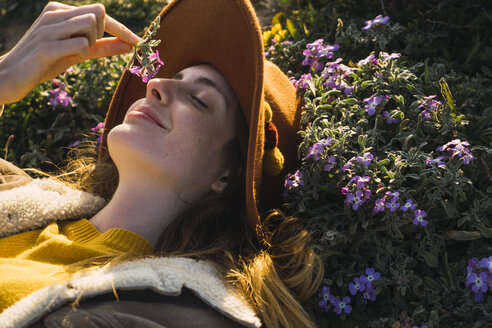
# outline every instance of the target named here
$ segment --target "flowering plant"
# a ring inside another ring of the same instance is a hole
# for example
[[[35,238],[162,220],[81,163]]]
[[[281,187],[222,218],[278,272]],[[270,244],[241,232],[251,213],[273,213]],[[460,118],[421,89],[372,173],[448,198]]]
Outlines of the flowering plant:
[[[142,82],[146,83],[156,75],[164,63],[159,57],[159,52],[157,51],[154,53],[152,48],[160,44],[161,40],[152,40],[160,26],[160,16],[158,16],[152,23],[149,29],[147,29],[142,40],[133,46],[133,55],[126,68],[132,73],[142,78]],[[136,58],[140,66],[134,64]]]
[[[280,57],[289,56],[289,66],[282,66],[291,76],[291,81],[304,98],[304,109],[300,134],[303,140],[298,149],[301,166],[287,176],[285,184],[286,210],[303,218],[312,234],[313,242],[325,262],[325,282],[313,303],[319,326],[370,326],[427,327],[450,326],[456,322],[468,322],[471,309],[490,319],[490,304],[485,302],[488,295],[488,273],[478,265],[467,271],[468,253],[478,258],[492,256],[482,244],[492,236],[492,179],[486,182],[492,159],[492,148],[476,140],[468,128],[475,125],[474,117],[452,94],[453,86],[448,85],[447,76],[435,76],[421,63],[410,64],[400,52],[374,50],[363,58],[352,57],[353,48],[344,48],[350,31],[343,31],[343,23],[339,19],[337,35],[341,38],[328,43],[325,39],[274,45],[267,57],[277,62]],[[359,31],[370,35],[377,50],[382,35],[392,29],[388,19],[380,17]],[[292,72],[291,67],[303,67]]]

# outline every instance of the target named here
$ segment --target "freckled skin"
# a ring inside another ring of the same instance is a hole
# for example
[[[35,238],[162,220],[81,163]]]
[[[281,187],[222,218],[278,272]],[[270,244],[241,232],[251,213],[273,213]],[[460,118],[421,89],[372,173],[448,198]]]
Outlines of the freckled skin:
[[[235,137],[235,120],[239,118],[237,106],[231,107],[226,104],[237,104],[234,94],[226,80],[211,65],[199,65],[182,70],[182,79],[152,79],[147,85],[147,97],[137,101],[131,106],[123,123],[113,128],[108,137],[109,151],[119,171],[142,175],[142,179],[149,179],[150,183],[160,183],[172,188],[187,201],[195,201],[210,191],[210,185],[221,176],[226,166],[222,147]],[[157,116],[166,130],[148,120],[142,119],[128,114],[140,106],[145,106]],[[195,83],[201,77],[206,77],[218,85],[222,93],[209,86]],[[209,108],[203,108],[195,98],[199,98]]]

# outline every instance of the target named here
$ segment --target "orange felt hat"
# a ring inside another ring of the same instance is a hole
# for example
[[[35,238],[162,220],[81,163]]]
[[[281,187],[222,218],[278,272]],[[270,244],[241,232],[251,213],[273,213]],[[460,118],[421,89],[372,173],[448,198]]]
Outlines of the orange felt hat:
[[[293,85],[277,66],[265,60],[261,30],[256,14],[249,0],[174,0],[160,14],[160,27],[153,39],[162,41],[156,48],[165,63],[155,78],[170,78],[183,69],[204,62],[211,64],[224,76],[231,86],[239,102],[249,129],[245,190],[248,221],[254,227],[259,221],[259,212],[280,205],[285,175],[297,165],[297,150],[298,140],[297,133],[301,112],[300,100]],[[107,135],[112,127],[121,123],[130,105],[146,95],[146,86],[139,77],[125,70],[116,89],[106,117],[102,145],[104,150],[107,140]],[[273,114],[271,120],[278,133],[278,147],[284,158],[283,170],[274,176],[267,176],[262,173],[265,144],[265,107],[270,107]]]

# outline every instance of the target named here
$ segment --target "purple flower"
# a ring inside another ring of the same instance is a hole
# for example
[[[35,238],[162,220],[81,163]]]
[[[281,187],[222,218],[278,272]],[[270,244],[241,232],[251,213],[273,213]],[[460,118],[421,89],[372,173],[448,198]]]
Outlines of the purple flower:
[[[400,206],[400,204],[397,197],[393,197],[390,202],[388,202],[385,204],[386,208],[390,209],[391,212],[395,212]]]
[[[349,283],[348,287],[351,294],[351,295],[355,295],[357,292],[361,292],[364,291],[366,286],[360,278],[354,278],[354,282],[353,283]]]
[[[384,18],[381,14],[377,16],[374,19],[366,21],[365,24],[366,24],[362,29],[362,30],[366,30],[370,29],[374,26],[376,26],[380,24],[386,24],[388,23],[390,19],[388,16],[384,16]]]
[[[432,112],[437,111],[440,106],[442,106],[442,103],[433,99],[434,97],[435,99],[436,95],[430,95],[432,96],[424,97],[420,104],[418,108],[423,108],[422,112],[423,118],[421,119],[426,120],[430,120],[431,118]]]
[[[365,154],[361,157],[362,156],[357,156],[356,159],[357,162],[362,162],[363,165],[366,166],[370,165],[371,161],[375,158],[374,157],[371,153],[363,153]]]
[[[349,170],[352,165],[352,159],[351,159],[342,167],[342,171],[344,172],[348,170]]]
[[[305,89],[309,87],[308,81],[309,81],[312,79],[312,75],[308,73],[309,74],[303,74],[297,81],[294,77],[290,77],[289,79],[293,84],[296,88],[298,90],[301,88]]]
[[[414,210],[415,217],[412,222],[413,222],[414,225],[418,225],[419,224],[424,227],[428,224],[428,221],[423,218],[427,216],[427,214],[425,211],[418,209],[415,212]]]
[[[364,59],[359,61],[357,64],[357,66],[364,66],[370,63],[377,66],[378,64],[378,59],[375,55],[371,53],[369,56]]]
[[[328,162],[324,167],[324,171],[328,172],[329,171],[333,168],[336,163],[336,158],[334,157],[330,157],[326,160],[328,160]]]
[[[334,139],[330,137],[328,137],[317,142],[311,147],[308,150],[308,152],[304,159],[306,159],[312,156],[317,160],[319,159],[319,155],[328,147],[333,143]]]
[[[138,60],[139,64],[143,66],[134,65],[128,69],[129,72],[142,78],[142,82],[146,83],[156,75],[164,64],[164,63],[159,57],[159,52],[157,51],[151,54],[145,59],[141,62],[139,58]]]
[[[303,52],[305,58],[302,63],[303,66],[309,66],[310,70],[316,72],[320,72],[324,66],[320,59],[325,58],[329,59],[333,58],[334,54],[339,48],[339,44],[329,45],[323,45],[324,39],[319,39],[307,45],[306,48]]]
[[[372,282],[380,279],[381,278],[381,274],[378,272],[376,272],[374,268],[366,268],[366,270],[365,270],[367,277],[366,275],[367,283],[368,287],[371,288],[372,286]]]
[[[157,49],[156,52],[150,55],[148,58],[150,62],[150,64],[154,64],[157,63],[161,65],[161,66],[165,64],[164,63],[159,57],[159,52]]]
[[[355,175],[349,182],[348,185],[353,185],[351,184],[355,183],[357,188],[359,189],[363,189],[367,187],[366,183],[367,183],[372,179],[368,176],[360,177],[359,175]]]
[[[439,156],[435,159],[426,159],[426,165],[429,167],[433,165],[439,166],[441,165],[445,165],[446,163],[447,162],[443,162],[449,158],[445,156]]]
[[[49,101],[51,106],[54,111],[59,103],[62,107],[68,107],[68,105],[72,103],[72,98],[68,96],[67,92],[63,89],[65,88],[65,83],[60,83],[56,80],[51,81],[58,87],[52,90],[48,91],[51,96],[52,96]]]
[[[415,209],[417,205],[413,203],[413,201],[412,199],[408,199],[400,208],[401,211],[406,212],[411,209],[411,210]]]
[[[375,203],[374,212],[383,212],[385,209],[385,197],[376,199]]]
[[[487,291],[488,289],[488,276],[486,272],[482,272],[478,275],[474,272],[473,271],[470,275],[469,279],[470,283],[472,286],[472,291],[475,293],[483,293]]]
[[[364,303],[367,303],[368,300],[373,301],[374,301],[376,300],[376,296],[373,289],[371,288],[366,288],[366,290],[362,292],[363,300],[364,298]]]
[[[451,158],[458,157],[456,158],[461,158],[464,160],[464,164],[469,164],[474,158],[474,157],[471,152],[467,147],[471,145],[466,141],[462,141],[459,139],[454,139],[446,144],[437,148],[438,151],[447,151],[451,156]]]
[[[327,312],[328,310],[328,303],[330,299],[331,294],[330,289],[328,286],[324,286],[321,290],[318,296],[322,298],[320,302],[319,301],[319,305],[323,312]]]
[[[397,198],[395,199],[399,200],[400,192],[399,190],[395,190],[393,191],[388,191],[384,194],[388,197]]]
[[[398,118],[394,118],[390,117],[390,115],[388,111],[383,111],[383,117],[387,118],[386,119],[387,124],[394,124],[399,123],[400,120]]]
[[[312,156],[316,161],[319,159],[319,155],[324,151],[324,147],[320,144],[317,143],[308,149],[308,152],[304,159],[306,159]]]
[[[322,73],[322,78],[325,80],[324,85],[326,88],[335,89],[342,91],[347,95],[350,95],[353,91],[353,87],[349,85],[345,79],[355,70],[341,63],[343,58],[338,58],[336,61],[327,63]]]
[[[300,186],[303,186],[304,184],[302,177],[302,172],[299,170],[298,170],[293,174],[288,174],[286,179],[285,182],[284,187],[286,190],[290,190],[294,188],[296,188]]]
[[[381,105],[384,106],[384,102],[390,97],[388,95],[378,96],[374,94],[368,98],[366,98],[362,101],[367,104],[364,107],[367,113],[371,116],[375,114],[377,107],[377,106]]]
[[[480,267],[487,270],[491,273],[492,273],[492,256],[487,257],[489,258],[483,258],[479,263]],[[492,289],[491,290],[492,292]]]
[[[343,312],[347,313],[348,314],[352,311],[352,307],[349,305],[348,305],[351,301],[350,297],[346,296],[341,300],[337,297],[332,299],[333,302],[331,303],[334,305],[334,309],[333,309],[336,314],[339,315]]]
[[[102,142],[102,138],[105,125],[104,121],[99,123],[95,126],[97,127],[91,128],[91,131],[98,135],[97,142]]]
[[[401,54],[399,53],[393,53],[389,54],[385,52],[380,52],[379,54],[379,58],[383,61],[385,61],[397,59],[401,57]]]
[[[346,201],[347,205],[353,204],[352,205],[352,207],[354,210],[358,210],[359,206],[363,204],[364,202],[363,196],[363,192],[360,190],[358,190],[355,192],[355,196],[353,193],[349,193],[348,192]]]

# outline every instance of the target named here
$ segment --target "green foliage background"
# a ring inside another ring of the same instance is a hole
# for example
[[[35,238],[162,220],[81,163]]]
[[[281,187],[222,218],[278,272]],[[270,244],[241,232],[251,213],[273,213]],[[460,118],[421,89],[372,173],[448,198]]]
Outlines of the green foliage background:
[[[432,327],[492,327],[492,293],[486,294],[483,302],[475,302],[471,291],[465,285],[467,260],[473,257],[481,258],[492,255],[492,106],[490,101],[492,94],[492,14],[488,0],[400,0],[258,0],[252,2],[261,13],[265,31],[271,31],[270,18],[277,12],[275,20],[284,32],[266,33],[266,51],[271,45],[271,37],[278,35],[280,41],[291,40],[293,45],[276,45],[268,58],[277,64],[290,76],[298,78],[309,70],[301,64],[306,44],[322,37],[329,44],[338,43],[340,47],[333,60],[339,57],[355,68],[358,61],[380,51],[403,53],[401,58],[375,72],[361,66],[348,80],[358,88],[349,96],[326,89],[320,77],[314,78],[310,87],[300,91],[306,103],[299,153],[305,185],[290,191],[286,200],[286,210],[303,218],[312,234],[315,248],[325,261],[325,282],[337,296],[348,295],[347,284],[372,266],[383,275],[376,285],[377,301],[365,304],[355,296],[352,301],[353,313],[342,316],[320,311],[318,294],[305,306],[321,327],[410,327],[414,325]],[[50,170],[63,161],[70,144],[82,138],[96,138],[90,129],[103,119],[127,56],[87,61],[58,78],[68,85],[67,91],[74,101],[70,107],[51,109],[47,92],[54,88],[51,82],[40,85],[21,101],[8,105],[0,122],[0,149],[13,134],[15,139],[1,155],[20,167],[32,167]],[[370,188],[376,196],[396,188],[428,212],[429,225],[425,229],[411,225],[409,215],[374,214],[369,206],[357,211],[346,205],[340,189],[355,175],[372,177]],[[140,34],[165,4],[161,0],[104,0],[107,13]],[[0,5],[0,28],[16,22],[32,23],[48,1],[4,0]],[[435,148],[457,138],[468,141],[475,158],[469,166],[460,161],[450,161],[445,167],[426,167],[425,160],[439,155]],[[363,99],[376,92],[389,95],[385,109],[402,121],[398,124],[385,125],[380,109],[372,118],[365,115]],[[432,121],[422,122],[418,105],[423,96],[435,95],[444,105]],[[326,137],[333,137],[337,142],[324,152],[318,161],[305,157],[310,146]],[[346,172],[340,168],[351,158],[369,151],[376,157],[369,167],[359,165]],[[364,22],[379,14],[391,16],[390,25],[363,32]],[[330,155],[338,158],[334,171],[324,172],[323,166]],[[452,96],[442,93],[439,81],[443,77],[449,86]],[[84,4],[90,1],[70,0],[69,4]]]

